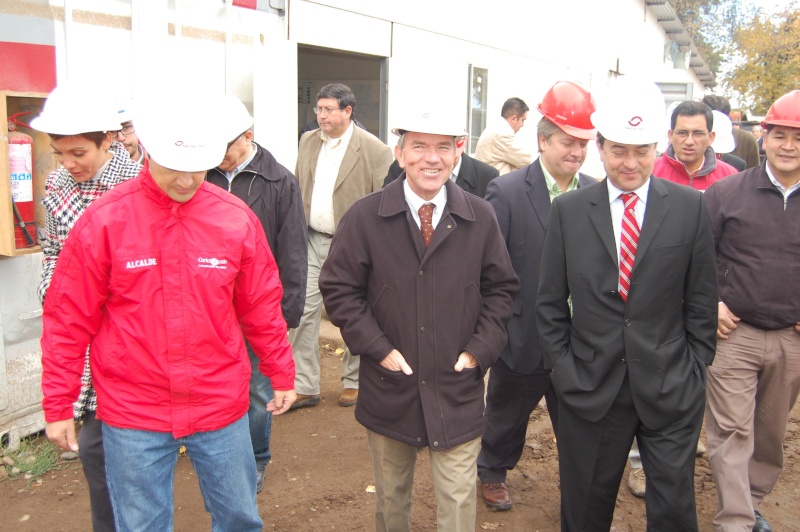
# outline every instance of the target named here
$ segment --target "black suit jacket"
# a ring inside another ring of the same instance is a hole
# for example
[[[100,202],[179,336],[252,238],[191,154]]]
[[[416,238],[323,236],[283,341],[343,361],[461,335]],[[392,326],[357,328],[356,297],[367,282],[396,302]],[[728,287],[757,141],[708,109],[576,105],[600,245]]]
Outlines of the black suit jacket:
[[[487,164],[470,157],[465,153],[461,155],[462,161],[461,166],[456,183],[464,190],[477,196],[481,197],[485,196],[488,183],[499,175],[498,170]],[[387,175],[384,181],[384,187],[404,173],[397,160],[395,160],[390,167]]]
[[[553,202],[544,247],[537,302],[537,323],[546,367],[553,368],[551,379],[560,403],[591,423],[600,420],[608,411],[627,373],[637,414],[647,427],[657,431],[695,411],[705,392],[706,366],[712,362],[715,353],[718,303],[715,258],[709,213],[701,192],[651,176],[644,220],[634,265],[627,305],[618,294],[618,261],[606,182],[561,196]],[[573,315],[566,300],[571,294]]]
[[[535,321],[535,306],[542,252],[551,204],[540,160],[536,159],[532,164],[499,177],[490,182],[487,188],[486,198],[493,206],[515,271],[523,286],[514,301],[513,315],[507,326],[509,341],[500,357],[515,373],[530,374],[538,367],[542,357]],[[579,186],[584,187],[597,184],[596,179],[584,174],[579,174]]]

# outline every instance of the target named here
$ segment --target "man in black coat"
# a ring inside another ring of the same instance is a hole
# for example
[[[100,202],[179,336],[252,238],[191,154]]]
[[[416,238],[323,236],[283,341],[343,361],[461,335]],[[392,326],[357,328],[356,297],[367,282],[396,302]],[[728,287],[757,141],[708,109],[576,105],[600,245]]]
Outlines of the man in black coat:
[[[646,496],[647,530],[698,530],[694,491],[695,454],[703,417],[707,368],[714,358],[718,303],[716,269],[710,218],[702,192],[653,177],[656,143],[663,134],[664,97],[656,84],[625,77],[615,81],[591,118],[598,131],[597,145],[608,177],[600,183],[556,198],[552,204],[543,250],[536,309],[538,331],[546,368],[552,368],[551,381],[559,403],[558,434],[562,531],[609,531],[613,518],[616,498],[632,441],[636,437],[648,483]]]
[[[230,140],[224,160],[218,167],[208,171],[206,180],[229,191],[247,204],[260,220],[278,268],[283,291],[281,304],[283,316],[289,329],[297,327],[304,310],[308,264],[307,255],[307,232],[303,204],[298,183],[293,174],[275,160],[271,153],[253,141],[253,119],[242,102],[233,96],[228,96],[224,127],[228,130]],[[257,467],[257,493],[263,489],[265,470],[270,458],[271,414],[266,411],[266,405],[272,398],[273,393],[269,380],[258,370],[258,359],[248,343],[246,343],[252,366],[249,417],[251,438]]]
[[[507,471],[515,467],[523,452],[530,413],[545,396],[553,427],[556,431],[558,406],[550,382],[550,371],[544,369],[541,351],[535,325],[535,305],[543,243],[552,200],[563,193],[597,183],[595,179],[578,172],[586,157],[588,142],[597,136],[589,118],[595,107],[593,99],[586,89],[574,82],[557,82],[548,92],[537,109],[543,114],[537,129],[540,157],[528,166],[501,176],[489,183],[486,198],[493,206],[515,271],[523,286],[515,301],[514,312],[507,328],[509,339],[500,358],[490,371],[481,450],[478,460],[478,474],[482,483],[482,498],[488,506],[497,510],[507,510],[513,505],[505,483]]]
[[[456,159],[455,164],[451,178],[464,190],[477,196],[481,197],[485,196],[488,183],[493,179],[499,175],[498,170],[487,164],[470,157],[464,152],[466,140],[463,138],[456,142]],[[396,159],[390,167],[387,175],[384,181],[384,187],[396,179],[403,173],[404,169],[400,167],[399,163]]]

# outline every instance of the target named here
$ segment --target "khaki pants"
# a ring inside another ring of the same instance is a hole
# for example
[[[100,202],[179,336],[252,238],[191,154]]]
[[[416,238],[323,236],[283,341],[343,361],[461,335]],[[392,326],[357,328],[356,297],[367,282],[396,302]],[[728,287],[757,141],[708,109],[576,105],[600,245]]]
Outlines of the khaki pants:
[[[800,335],[792,327],[780,330],[767,331],[739,322],[737,328],[729,334],[729,340],[719,340],[715,359],[708,372],[707,400],[705,418],[710,462],[718,493],[718,512],[713,522],[716,531],[750,531],[754,523],[754,510],[772,490],[777,481],[783,466],[783,445],[789,415],[800,391]]]
[[[289,340],[292,345],[296,370],[295,393],[306,395],[320,395],[320,363],[319,342],[320,324],[323,299],[319,289],[319,277],[322,266],[329,253],[331,238],[308,228],[308,269],[306,297],[303,315],[297,328],[290,331]],[[349,349],[345,349],[342,367],[342,383],[344,388],[358,388],[359,358],[351,355]]]
[[[416,458],[420,449],[367,430],[376,488],[376,532],[407,532],[411,530],[411,499]],[[437,506],[437,530],[441,532],[474,532],[476,517],[476,464],[480,446],[480,437],[445,451],[429,451],[432,467]]]

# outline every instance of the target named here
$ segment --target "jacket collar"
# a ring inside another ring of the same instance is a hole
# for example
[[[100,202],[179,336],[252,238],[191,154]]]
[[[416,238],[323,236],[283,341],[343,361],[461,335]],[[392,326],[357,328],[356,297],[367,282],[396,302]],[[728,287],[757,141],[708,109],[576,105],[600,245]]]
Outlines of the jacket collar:
[[[704,156],[704,162],[700,169],[693,177],[704,177],[711,173],[715,170],[717,161],[715,153],[711,147],[706,149]],[[678,160],[675,156],[673,146],[669,145],[666,152],[661,156],[665,158],[666,162],[676,170],[687,178],[690,177],[684,163]]]

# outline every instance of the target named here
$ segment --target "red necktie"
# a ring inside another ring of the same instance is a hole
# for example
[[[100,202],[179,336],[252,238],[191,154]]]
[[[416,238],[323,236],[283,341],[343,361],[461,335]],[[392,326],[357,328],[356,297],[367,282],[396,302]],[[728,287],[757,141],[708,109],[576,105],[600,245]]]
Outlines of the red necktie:
[[[427,247],[431,240],[434,232],[434,229],[432,223],[432,217],[434,209],[434,204],[430,203],[427,203],[420,207],[418,212],[420,219],[421,225],[420,229],[426,246]]]
[[[635,216],[635,208],[638,198],[635,193],[626,193],[620,195],[624,203],[624,212],[622,220],[622,226],[620,242],[619,283],[619,292],[623,300],[627,302],[628,294],[630,286],[630,279],[634,263],[639,238],[640,230],[638,223]]]

